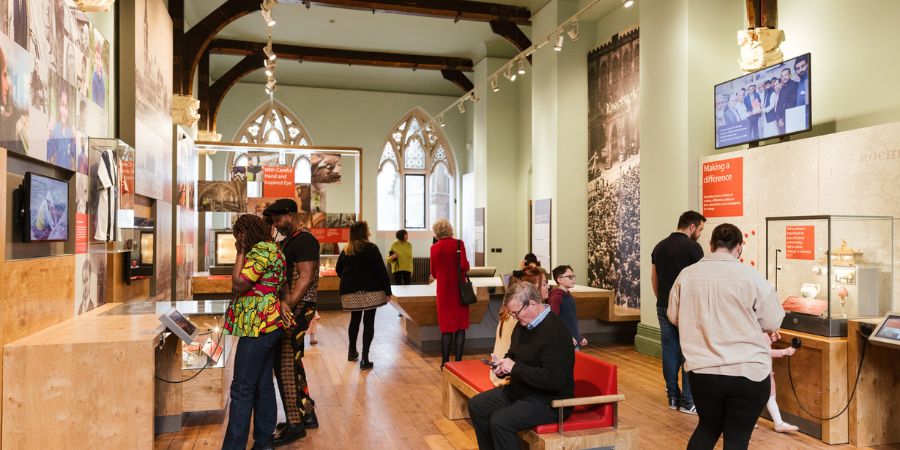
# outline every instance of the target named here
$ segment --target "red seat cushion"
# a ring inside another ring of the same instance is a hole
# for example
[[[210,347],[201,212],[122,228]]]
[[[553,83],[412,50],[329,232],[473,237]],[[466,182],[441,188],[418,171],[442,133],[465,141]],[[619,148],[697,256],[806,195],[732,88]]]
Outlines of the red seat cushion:
[[[444,369],[455,375],[467,384],[479,392],[483,392],[495,388],[490,379],[488,366],[483,363],[479,360],[462,360],[464,361],[449,362],[444,365]]]
[[[575,398],[617,394],[617,367],[585,353],[577,351],[575,360],[574,375],[575,384],[574,393]],[[575,407],[573,413],[563,424],[564,430],[573,431],[596,428],[612,427],[613,423],[612,404],[604,405],[586,405]],[[542,425],[532,428],[536,433],[541,434],[558,432],[558,422]]]

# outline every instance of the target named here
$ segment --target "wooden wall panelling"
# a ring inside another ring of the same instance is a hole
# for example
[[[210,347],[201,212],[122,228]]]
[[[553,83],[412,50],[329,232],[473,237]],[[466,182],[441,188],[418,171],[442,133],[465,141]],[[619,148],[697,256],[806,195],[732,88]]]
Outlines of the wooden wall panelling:
[[[6,184],[7,162],[7,150],[0,147],[0,281],[6,282],[2,274],[5,274],[6,242],[7,206]],[[4,338],[5,333],[5,323],[7,315],[7,311],[0,311],[0,345],[4,344],[8,341]],[[0,386],[2,386],[3,378],[3,358],[0,356]],[[0,285],[0,301],[5,299],[4,287]],[[0,402],[0,418],[2,418],[2,402]],[[1,437],[0,439],[0,447],[3,443]],[[2,427],[2,419],[0,419],[0,427]],[[2,389],[0,389],[0,396],[2,396]]]
[[[146,278],[132,281],[131,286],[125,282],[124,266],[125,262],[125,253],[110,253],[107,258],[107,271],[106,273],[110,275],[106,281],[107,287],[106,292],[111,293],[107,299],[107,303],[126,303],[134,301],[144,301],[149,299],[150,295],[150,279]]]
[[[75,255],[63,255],[52,257],[6,261],[4,270],[0,274],[0,307],[3,311],[3,345],[73,317],[74,303],[74,275]]]

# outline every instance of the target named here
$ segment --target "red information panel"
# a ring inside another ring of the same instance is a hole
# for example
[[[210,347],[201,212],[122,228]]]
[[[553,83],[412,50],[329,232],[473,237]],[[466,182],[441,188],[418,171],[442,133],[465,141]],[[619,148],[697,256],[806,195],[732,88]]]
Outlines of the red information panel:
[[[702,165],[703,174],[702,185],[702,203],[703,215],[707,217],[730,217],[743,216],[743,157],[708,162]]]
[[[294,171],[293,167],[263,166],[263,196],[269,198],[292,198],[296,197],[294,178]]]
[[[786,245],[785,254],[787,259],[808,260],[813,260],[815,256],[814,244],[815,240],[815,226],[787,226],[785,233]]]
[[[349,242],[349,228],[311,228],[310,233],[321,243],[334,243]]]
[[[75,254],[82,254],[87,253],[88,237],[88,214],[77,213],[75,216]]]

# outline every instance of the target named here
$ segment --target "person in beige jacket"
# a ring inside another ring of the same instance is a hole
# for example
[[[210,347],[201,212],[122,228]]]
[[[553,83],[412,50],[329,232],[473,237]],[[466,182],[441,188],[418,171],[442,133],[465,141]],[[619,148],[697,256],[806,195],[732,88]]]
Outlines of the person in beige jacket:
[[[747,449],[755,422],[769,399],[771,364],[770,347],[759,337],[762,332],[770,333],[778,330],[785,315],[774,288],[757,270],[738,262],[743,248],[743,233],[733,224],[721,224],[713,230],[710,244],[711,254],[683,270],[676,280],[670,295],[667,317],[679,330],[680,342],[691,384],[699,422],[687,446],[689,450],[713,449],[720,436],[724,434],[725,448],[731,450]]]

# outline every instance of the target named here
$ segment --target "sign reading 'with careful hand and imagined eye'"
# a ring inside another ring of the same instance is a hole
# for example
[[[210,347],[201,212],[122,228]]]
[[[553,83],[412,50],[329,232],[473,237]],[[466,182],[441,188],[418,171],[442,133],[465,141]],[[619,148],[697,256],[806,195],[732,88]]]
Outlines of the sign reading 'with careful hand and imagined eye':
[[[703,174],[702,183],[702,203],[703,215],[707,217],[732,217],[743,216],[743,157],[707,162],[702,165]]]
[[[294,167],[267,166],[263,166],[263,197],[270,198],[292,198],[296,197],[294,175]]]
[[[802,226],[787,226],[785,230],[785,255],[787,259],[808,260],[814,260],[815,227],[810,225]]]

